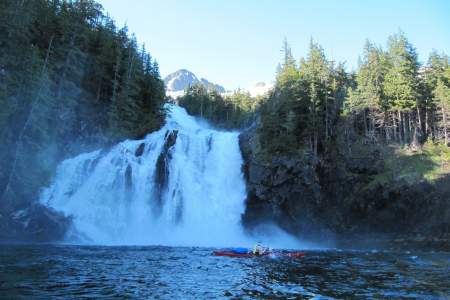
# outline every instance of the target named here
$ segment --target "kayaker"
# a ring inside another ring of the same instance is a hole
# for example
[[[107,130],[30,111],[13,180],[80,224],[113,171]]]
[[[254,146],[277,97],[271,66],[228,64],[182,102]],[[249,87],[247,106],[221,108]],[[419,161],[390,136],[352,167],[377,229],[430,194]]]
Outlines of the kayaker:
[[[253,251],[252,251],[254,255],[259,255],[257,256],[263,255],[267,252],[268,248],[261,245],[262,244],[258,242],[258,243],[255,244],[253,248]]]

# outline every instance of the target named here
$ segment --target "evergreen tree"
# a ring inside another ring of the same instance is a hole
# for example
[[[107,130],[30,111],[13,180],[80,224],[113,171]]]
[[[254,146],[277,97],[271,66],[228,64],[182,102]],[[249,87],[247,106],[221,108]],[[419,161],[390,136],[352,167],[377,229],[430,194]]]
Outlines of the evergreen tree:
[[[434,50],[430,55],[426,66],[422,70],[420,75],[425,114],[424,113],[425,132],[435,139],[438,134],[438,123],[440,122],[438,115],[442,112],[442,108],[439,110],[439,101],[436,101],[434,94],[440,80],[445,86],[445,72],[449,65],[449,60],[448,56],[439,54]]]
[[[450,103],[450,85],[446,84],[443,80],[439,79],[436,85],[436,87],[433,93],[434,95],[434,99],[441,111],[442,117],[441,115],[442,121],[441,127],[443,128],[443,138],[445,145],[449,145],[449,129],[450,123],[449,125]]]
[[[330,128],[331,125],[329,112],[330,102],[329,92],[331,87],[331,78],[330,65],[326,58],[323,50],[321,46],[311,40],[309,52],[306,59],[301,63],[300,70],[301,78],[307,83],[308,107],[310,124],[309,125],[311,137],[311,149],[316,157],[322,141],[329,138]]]
[[[417,133],[416,121],[420,122],[420,115],[417,110],[419,106],[418,77],[418,71],[419,65],[416,51],[407,39],[403,32],[399,32],[388,39],[388,70],[384,82],[384,90],[392,110],[398,113],[398,119],[395,121],[398,126],[398,135],[401,141],[406,143],[411,142],[411,132],[414,132],[414,141]],[[412,125],[416,128],[411,128]]]
[[[374,46],[370,41],[366,41],[364,48],[363,56],[359,64],[359,69],[356,78],[357,88],[351,92],[346,104],[346,108],[350,110],[350,112],[356,114],[353,116],[362,122],[365,136],[374,135],[376,128],[381,128],[381,131],[385,133],[385,137],[389,140],[388,121],[388,112],[390,108],[390,104],[385,96],[383,86],[386,73],[386,56],[381,49]]]
[[[295,81],[298,76],[298,73],[296,63],[294,57],[293,57],[291,48],[286,38],[285,38],[283,42],[282,52],[283,56],[283,60],[279,68],[277,75],[277,82],[280,86],[284,86],[289,84],[293,81]]]

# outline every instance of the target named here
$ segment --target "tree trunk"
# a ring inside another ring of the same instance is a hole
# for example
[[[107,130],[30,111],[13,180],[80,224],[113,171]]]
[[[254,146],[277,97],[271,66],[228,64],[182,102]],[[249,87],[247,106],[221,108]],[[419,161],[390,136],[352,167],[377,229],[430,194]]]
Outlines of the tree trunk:
[[[416,121],[418,120],[414,120],[414,122],[410,122],[410,125],[412,129],[412,143],[413,147],[418,148],[420,147],[421,141],[421,130],[419,122]]]
[[[447,123],[446,111],[443,105],[441,109],[442,110],[443,118],[444,134],[444,141],[446,146],[448,146],[448,140]]]
[[[348,151],[349,155],[353,154],[352,153],[351,148],[351,144],[349,138],[350,132],[349,132],[350,130],[346,124],[345,134],[345,138]]]
[[[436,114],[436,111],[434,111],[432,112],[431,121],[432,122],[431,124],[433,135],[432,133],[433,137],[433,142],[438,136],[438,130],[436,122],[436,118],[437,118],[435,114]]]
[[[328,102],[328,96],[325,96],[325,139],[328,140],[329,134],[329,119]]]
[[[371,135],[375,136],[375,116],[369,114],[369,125],[370,123],[369,130]]]
[[[315,130],[314,135],[314,160],[316,160],[318,153],[318,134],[317,130]]]
[[[367,120],[366,113],[366,109],[364,109],[363,112],[363,117],[364,131],[364,135],[366,136],[368,135]]]
[[[419,131],[419,133],[422,137],[422,133],[423,133],[425,128],[424,128],[423,124],[421,111],[420,110],[418,105],[417,108],[417,119]],[[421,140],[420,142],[422,142]]]
[[[407,120],[407,116],[406,114],[402,112],[401,114],[402,118],[403,137],[403,140],[405,144],[408,143],[408,135]]]
[[[403,143],[404,139],[403,132],[403,119],[402,114],[399,110],[398,112],[398,125],[399,137],[400,143]]]
[[[397,126],[396,117],[394,112],[392,112],[392,118],[393,130],[393,134],[394,140],[398,142],[399,140],[397,133]]]
[[[383,131],[385,135],[385,139],[388,143],[390,140],[390,135],[388,125],[387,127],[388,121],[388,116],[387,112],[384,112],[383,115],[383,122],[382,131]]]
[[[408,119],[408,142],[411,142],[413,139],[413,130],[412,117],[412,113],[410,112],[409,111],[407,115]]]

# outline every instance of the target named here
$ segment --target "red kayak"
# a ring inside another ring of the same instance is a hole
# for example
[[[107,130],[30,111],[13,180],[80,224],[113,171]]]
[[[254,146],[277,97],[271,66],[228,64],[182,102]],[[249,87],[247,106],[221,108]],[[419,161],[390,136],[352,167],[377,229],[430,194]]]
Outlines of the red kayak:
[[[213,255],[216,256],[220,256],[237,257],[251,257],[255,255],[252,253],[238,253],[230,251],[213,251]]]
[[[272,256],[270,255],[278,256],[295,258],[299,258],[305,256],[305,252],[269,252],[262,255],[256,255],[251,252],[247,253],[239,253],[231,251],[213,251],[213,255],[216,256],[238,257],[249,257],[268,256]]]

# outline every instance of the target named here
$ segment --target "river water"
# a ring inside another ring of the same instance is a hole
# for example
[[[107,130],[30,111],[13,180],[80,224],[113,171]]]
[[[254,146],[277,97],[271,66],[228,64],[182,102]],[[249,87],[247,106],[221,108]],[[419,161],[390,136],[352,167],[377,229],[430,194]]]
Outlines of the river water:
[[[212,248],[173,247],[132,247],[47,245],[26,245],[12,246],[2,245],[0,249],[0,298],[7,299],[19,298],[28,299],[71,298],[172,299],[260,298],[271,299],[387,299],[450,299],[450,253],[442,253],[363,251],[339,251],[335,250],[307,251],[306,256],[300,259],[259,257],[255,258],[233,258],[212,256]]]

